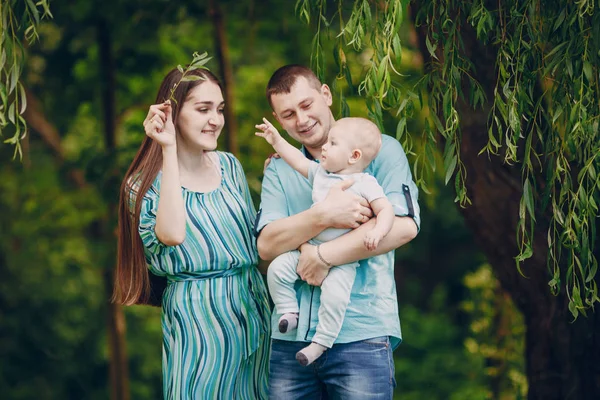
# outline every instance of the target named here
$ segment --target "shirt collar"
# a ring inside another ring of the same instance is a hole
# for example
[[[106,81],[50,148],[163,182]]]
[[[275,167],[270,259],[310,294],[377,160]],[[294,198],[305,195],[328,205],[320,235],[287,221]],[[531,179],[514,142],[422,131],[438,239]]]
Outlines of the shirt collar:
[[[308,151],[305,146],[302,146],[301,149],[302,153],[310,160],[314,160],[313,156]]]
[[[301,149],[302,153],[306,156],[305,157],[312,161],[317,161],[315,162],[320,163],[320,160],[314,158],[311,153],[307,150],[305,146],[302,146]]]

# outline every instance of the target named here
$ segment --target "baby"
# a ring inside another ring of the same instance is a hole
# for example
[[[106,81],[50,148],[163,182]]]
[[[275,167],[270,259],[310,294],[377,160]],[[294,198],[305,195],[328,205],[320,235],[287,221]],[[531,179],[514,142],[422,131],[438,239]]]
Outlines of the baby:
[[[365,118],[343,118],[334,123],[329,132],[327,143],[322,146],[321,163],[309,160],[302,152],[288,143],[279,133],[269,121],[263,118],[264,123],[255,126],[262,131],[255,134],[266,139],[285,162],[309,180],[312,184],[312,195],[313,205],[325,199],[331,187],[342,180],[350,179],[355,183],[347,190],[366,198],[377,217],[376,224],[364,237],[364,245],[369,250],[375,250],[381,240],[391,229],[394,219],[394,211],[382,188],[373,176],[363,172],[376,156],[381,146],[381,134],[375,124]],[[318,313],[318,323],[312,343],[298,352],[295,358],[303,365],[309,365],[322,355],[324,351],[332,346],[340,331],[358,266],[358,262],[332,267],[321,286],[320,306]],[[299,279],[296,273],[299,251],[279,255],[269,266],[267,277],[268,286],[278,314],[282,314],[279,320],[278,330],[283,334],[297,328],[299,308],[293,284]],[[323,263],[328,264],[321,256],[319,249],[320,244],[334,239],[351,230],[328,228],[309,242],[317,246],[317,254]]]

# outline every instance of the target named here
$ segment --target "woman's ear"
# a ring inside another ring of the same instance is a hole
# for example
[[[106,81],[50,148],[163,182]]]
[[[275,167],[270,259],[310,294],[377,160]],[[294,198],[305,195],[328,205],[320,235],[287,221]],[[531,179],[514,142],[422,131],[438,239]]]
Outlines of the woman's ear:
[[[354,164],[358,162],[362,157],[362,151],[359,149],[353,149],[351,155],[349,159],[349,164]]]

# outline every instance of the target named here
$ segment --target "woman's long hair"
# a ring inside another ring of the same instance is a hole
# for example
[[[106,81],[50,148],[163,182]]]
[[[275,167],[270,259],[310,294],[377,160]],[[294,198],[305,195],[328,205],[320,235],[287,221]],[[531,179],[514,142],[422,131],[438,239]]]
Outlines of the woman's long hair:
[[[133,161],[125,175],[120,190],[118,213],[118,239],[117,262],[114,291],[112,301],[124,305],[143,304],[160,305],[160,298],[166,284],[163,280],[152,279],[152,288],[150,275],[146,262],[143,245],[138,230],[142,201],[144,196],[151,186],[162,166],[162,153],[161,146],[146,135]],[[206,69],[196,69],[185,74],[200,76],[201,80],[180,82],[173,95],[176,102],[171,101],[172,113],[172,120],[175,126],[178,114],[190,91],[205,81],[210,81],[221,87],[218,78]],[[181,79],[182,73],[177,69],[173,69],[166,76],[160,86],[156,99],[156,104],[162,103],[170,98],[171,90]],[[154,287],[159,284],[163,287]]]

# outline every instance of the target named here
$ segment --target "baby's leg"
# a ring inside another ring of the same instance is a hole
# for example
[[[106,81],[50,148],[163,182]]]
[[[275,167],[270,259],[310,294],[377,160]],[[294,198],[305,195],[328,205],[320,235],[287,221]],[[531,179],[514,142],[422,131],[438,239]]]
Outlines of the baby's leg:
[[[320,305],[318,313],[318,322],[315,334],[310,345],[298,352],[296,357],[301,364],[308,365],[321,356],[324,351],[332,346],[340,331],[345,313],[350,299],[350,294],[355,280],[357,263],[352,263],[332,268],[321,286]]]
[[[275,306],[275,313],[282,314],[279,320],[279,331],[283,333],[289,332],[297,327],[298,316],[299,308],[294,287],[295,282],[299,279],[296,270],[300,253],[297,251],[290,251],[279,256],[272,261],[268,269],[267,276],[268,287]]]

